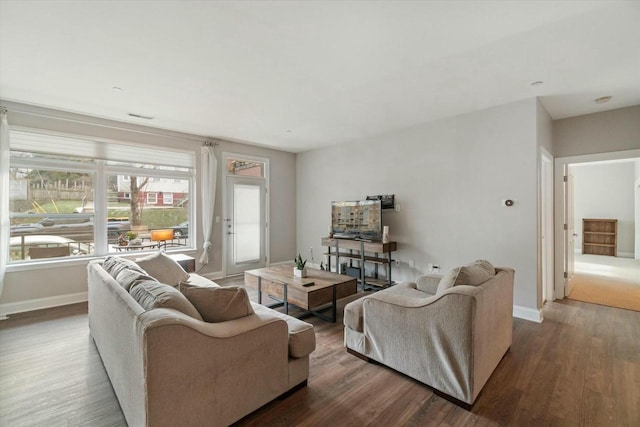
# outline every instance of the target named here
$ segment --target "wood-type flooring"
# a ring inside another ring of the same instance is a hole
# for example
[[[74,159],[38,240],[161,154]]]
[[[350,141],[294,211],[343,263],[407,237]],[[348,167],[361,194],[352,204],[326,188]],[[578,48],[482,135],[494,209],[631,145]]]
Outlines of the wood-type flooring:
[[[465,410],[434,394],[430,388],[383,366],[365,362],[347,353],[343,346],[342,315],[335,325],[316,318],[307,319],[316,326],[317,350],[311,355],[309,386],[283,399],[274,401],[238,422],[239,426],[634,426],[640,425],[640,312],[565,300],[547,304],[542,325],[514,318],[513,345],[489,380],[471,411]],[[0,426],[71,426],[114,427],[126,424],[88,329],[86,303],[16,315],[0,323]],[[345,304],[341,301],[339,314]]]

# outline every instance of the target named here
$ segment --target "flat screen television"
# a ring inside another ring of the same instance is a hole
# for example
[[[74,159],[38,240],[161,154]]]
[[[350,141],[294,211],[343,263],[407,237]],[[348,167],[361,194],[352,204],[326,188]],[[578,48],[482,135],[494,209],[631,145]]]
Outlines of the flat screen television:
[[[339,238],[357,238],[371,240],[381,240],[382,236],[381,211],[381,200],[363,200],[361,201],[352,201],[332,202],[331,214],[332,218],[331,226],[334,237]]]

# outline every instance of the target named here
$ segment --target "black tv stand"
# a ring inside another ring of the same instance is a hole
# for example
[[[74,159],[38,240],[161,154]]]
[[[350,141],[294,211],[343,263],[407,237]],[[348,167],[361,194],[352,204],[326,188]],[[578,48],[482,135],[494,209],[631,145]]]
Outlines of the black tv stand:
[[[358,239],[350,239],[332,238],[322,238],[322,246],[328,246],[328,251],[323,254],[328,256],[327,266],[329,271],[331,271],[331,258],[336,257],[336,272],[340,273],[340,258],[347,258],[352,268],[354,262],[359,263],[360,271],[359,283],[362,283],[362,290],[374,290],[390,286],[394,284],[392,280],[392,268],[393,260],[390,253],[397,250],[397,242],[370,241]],[[374,264],[374,271],[373,276],[365,276],[365,263]],[[383,279],[378,277],[378,269],[380,265],[385,267],[387,277]],[[333,252],[331,248],[336,248]]]

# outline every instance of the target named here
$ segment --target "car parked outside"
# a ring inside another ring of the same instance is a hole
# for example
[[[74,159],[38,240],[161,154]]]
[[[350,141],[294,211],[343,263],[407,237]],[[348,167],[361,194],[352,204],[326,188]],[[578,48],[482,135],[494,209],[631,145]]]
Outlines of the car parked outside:
[[[13,226],[10,228],[11,236],[28,235],[36,234],[41,235],[50,235],[59,236],[82,242],[89,241],[93,241],[94,235],[94,221],[90,218],[44,218],[36,223],[21,224]],[[113,220],[109,219],[107,223],[107,235],[108,243],[117,243],[119,235],[131,229],[130,224],[127,218],[117,218]]]
[[[60,236],[44,234],[46,235],[29,235],[15,236],[10,238],[10,259],[14,261],[27,259],[31,258],[29,251],[33,248],[59,248],[61,247],[69,249],[69,255],[74,256],[80,256],[89,254],[93,252],[93,248],[91,244],[84,243],[75,241],[71,239]]]
[[[172,236],[176,239],[184,238],[188,237],[189,233],[189,222],[188,220],[176,225],[178,226],[171,227],[174,231]]]

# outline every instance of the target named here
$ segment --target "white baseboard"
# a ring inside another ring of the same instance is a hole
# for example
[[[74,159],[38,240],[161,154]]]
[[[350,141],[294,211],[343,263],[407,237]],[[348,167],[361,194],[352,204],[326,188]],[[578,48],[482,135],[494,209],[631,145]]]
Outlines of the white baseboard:
[[[514,317],[538,323],[542,323],[543,319],[543,315],[541,310],[537,309],[533,309],[525,307],[514,305],[513,308],[513,315]]]
[[[292,264],[292,261],[283,261],[279,262],[274,262],[269,264],[269,266],[284,265],[288,264]],[[307,263],[308,266],[310,266],[310,263]]]
[[[31,311],[66,305],[88,301],[88,292],[81,292],[79,293],[69,294],[51,297],[40,298],[29,300],[11,303],[0,304],[0,320],[5,320],[7,315]]]
[[[201,275],[204,277],[210,280],[215,281],[216,279],[220,279],[224,278],[223,272],[221,271],[217,271],[219,272],[214,272],[203,274]]]
[[[634,258],[635,254],[631,252],[618,252],[617,255],[618,257],[629,258]]]

